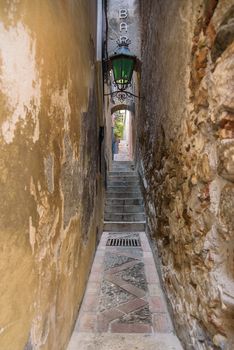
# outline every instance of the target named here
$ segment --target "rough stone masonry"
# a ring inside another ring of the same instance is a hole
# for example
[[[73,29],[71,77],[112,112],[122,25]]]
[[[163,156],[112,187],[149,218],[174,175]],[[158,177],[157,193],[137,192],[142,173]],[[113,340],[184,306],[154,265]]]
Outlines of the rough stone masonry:
[[[223,0],[189,1],[185,0],[165,1],[146,0],[141,2],[142,32],[142,72],[141,91],[143,98],[138,119],[138,139],[139,163],[148,217],[149,232],[156,241],[161,263],[162,275],[175,318],[176,327],[186,349],[202,350],[209,349],[234,349],[234,179],[234,0]]]

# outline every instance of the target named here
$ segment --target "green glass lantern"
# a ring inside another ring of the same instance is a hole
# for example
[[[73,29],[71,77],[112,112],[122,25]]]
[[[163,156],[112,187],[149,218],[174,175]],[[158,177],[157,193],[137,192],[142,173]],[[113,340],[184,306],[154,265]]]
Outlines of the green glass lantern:
[[[128,87],[131,83],[133,73],[136,63],[136,56],[131,53],[128,47],[128,43],[119,43],[119,46],[114,55],[110,57],[111,64],[113,72],[114,77],[114,81],[118,89],[122,91],[127,89]]]

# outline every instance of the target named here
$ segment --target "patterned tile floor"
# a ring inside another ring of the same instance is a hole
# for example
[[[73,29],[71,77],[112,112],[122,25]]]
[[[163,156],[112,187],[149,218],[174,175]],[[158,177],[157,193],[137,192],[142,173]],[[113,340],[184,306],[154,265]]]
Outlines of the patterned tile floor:
[[[154,336],[155,340],[160,339],[159,335],[164,335],[171,336],[171,345],[164,345],[158,348],[162,350],[171,349],[182,349],[176,337],[173,333],[173,327],[167,309],[165,299],[160,284],[151,249],[146,236],[144,232],[133,234],[135,238],[140,238],[141,243],[141,247],[114,247],[106,246],[106,242],[113,234],[109,234],[104,232],[95,257],[85,295],[79,315],[68,349],[68,350],[105,349],[105,344],[101,345],[97,341],[91,340],[94,334],[141,334]],[[87,341],[82,344],[82,340],[76,337],[82,333],[85,340],[84,333],[91,334]],[[150,348],[150,345],[143,345],[137,349],[143,350]],[[128,349],[127,345],[121,349]],[[117,238],[118,234],[113,235]],[[123,237],[123,233],[119,235]],[[170,341],[170,337],[166,340]]]

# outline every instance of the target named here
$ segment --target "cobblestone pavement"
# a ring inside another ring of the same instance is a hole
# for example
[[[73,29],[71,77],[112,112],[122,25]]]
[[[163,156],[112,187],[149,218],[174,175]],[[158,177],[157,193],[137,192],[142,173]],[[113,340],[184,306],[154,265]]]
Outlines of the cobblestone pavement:
[[[152,341],[152,349],[158,349],[162,350],[173,349],[182,349],[178,340],[173,331],[173,327],[167,310],[167,306],[164,297],[160,284],[151,249],[146,236],[144,232],[124,235],[130,237],[139,238],[141,243],[141,247],[126,247],[106,246],[107,239],[114,236],[116,238],[124,236],[121,234],[111,234],[104,232],[96,254],[82,305],[76,325],[69,345],[67,350],[79,350],[106,349],[105,341],[103,341],[103,334],[110,342],[110,334],[127,335],[119,339],[114,337],[119,345],[122,342],[123,347],[115,347],[114,340],[109,350],[116,349],[128,349],[127,341],[129,334],[142,334],[142,342],[138,339],[139,347],[131,348],[142,350],[147,349],[151,349],[150,341]],[[161,345],[156,344],[160,339]],[[150,337],[145,338],[146,335]]]

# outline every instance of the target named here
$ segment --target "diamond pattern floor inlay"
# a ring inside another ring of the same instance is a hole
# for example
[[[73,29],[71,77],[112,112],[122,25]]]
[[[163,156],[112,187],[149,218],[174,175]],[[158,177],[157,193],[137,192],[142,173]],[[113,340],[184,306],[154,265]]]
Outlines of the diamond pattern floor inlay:
[[[123,264],[134,260],[135,259],[131,257],[114,254],[110,253],[112,252],[107,252],[105,255],[104,266],[105,264],[105,270],[119,266],[121,266]]]
[[[174,332],[163,293],[160,284],[151,249],[146,236],[144,232],[131,234],[141,240],[141,247],[112,247],[106,246],[106,242],[113,234],[104,232],[95,257],[84,299],[80,310],[78,319],[69,345],[67,350],[84,350],[95,349],[99,341],[95,340],[89,341],[95,333],[97,337],[109,334],[127,334],[138,334],[147,335],[151,337],[167,335],[164,339],[164,344],[171,339],[177,339]],[[170,347],[165,345],[165,349],[177,349],[177,347]],[[104,344],[96,349],[104,349]],[[89,334],[86,344],[86,340],[85,334]],[[82,340],[77,341],[82,335]],[[140,350],[146,350],[143,346]],[[127,338],[121,337],[122,341]]]
[[[135,263],[133,266],[126,269],[117,274],[118,277],[119,275],[122,279],[122,280],[131,285],[133,285],[145,291],[147,291],[147,283],[145,274],[144,269],[144,264],[141,262],[135,262]]]
[[[103,280],[101,287],[101,291],[100,300],[99,310],[100,312],[116,307],[133,299],[135,298],[132,294],[121,288],[117,285],[106,280]]]

